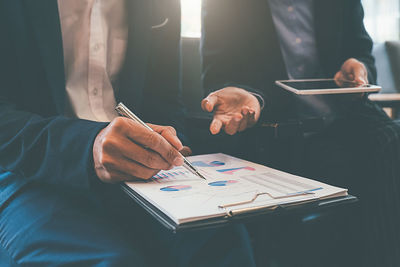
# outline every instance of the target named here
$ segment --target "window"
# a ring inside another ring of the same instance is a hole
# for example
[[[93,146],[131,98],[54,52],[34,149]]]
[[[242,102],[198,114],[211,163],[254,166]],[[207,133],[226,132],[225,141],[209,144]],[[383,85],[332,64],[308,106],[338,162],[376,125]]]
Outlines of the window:
[[[365,13],[365,17],[364,22],[367,30],[375,42],[382,42],[386,40],[398,40],[400,36],[399,27],[399,11],[400,9],[399,0],[362,0],[364,7]]]
[[[182,36],[184,37],[195,38],[199,38],[201,35],[201,0],[181,0],[182,10]]]
[[[375,42],[382,42],[386,40],[398,40],[400,37],[400,0],[362,0],[365,12],[365,18],[364,22],[367,30]],[[198,38],[201,34],[201,0],[181,0],[182,8],[182,37]]]

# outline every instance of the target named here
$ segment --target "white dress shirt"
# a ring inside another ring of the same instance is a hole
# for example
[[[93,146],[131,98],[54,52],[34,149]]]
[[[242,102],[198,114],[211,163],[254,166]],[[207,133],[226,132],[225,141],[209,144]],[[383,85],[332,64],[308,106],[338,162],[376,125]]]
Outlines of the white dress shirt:
[[[125,0],[58,0],[63,43],[67,99],[67,115],[94,121],[110,121],[117,115],[114,109],[116,104],[114,90],[118,90],[117,85],[118,74],[122,67],[126,51],[128,32],[125,9]]]

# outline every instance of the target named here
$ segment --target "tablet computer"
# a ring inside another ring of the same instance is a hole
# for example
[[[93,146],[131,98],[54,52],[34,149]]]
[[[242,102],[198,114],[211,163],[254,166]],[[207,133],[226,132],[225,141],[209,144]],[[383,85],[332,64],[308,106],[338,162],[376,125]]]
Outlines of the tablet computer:
[[[275,82],[279,86],[296,94],[301,95],[309,95],[332,94],[357,93],[372,92],[377,92],[381,90],[380,86],[368,84],[362,85],[356,85],[355,83],[348,81],[343,82],[344,87],[339,86],[334,79],[305,79],[301,80],[279,80]]]

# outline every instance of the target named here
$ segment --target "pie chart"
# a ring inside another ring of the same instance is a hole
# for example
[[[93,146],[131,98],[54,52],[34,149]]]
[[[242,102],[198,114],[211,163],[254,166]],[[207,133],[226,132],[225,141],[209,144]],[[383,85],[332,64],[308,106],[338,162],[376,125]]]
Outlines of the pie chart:
[[[207,185],[212,186],[217,186],[221,187],[222,186],[226,186],[237,183],[239,181],[231,180],[227,180],[223,181],[220,181],[212,182]]]
[[[171,186],[160,188],[161,191],[169,192],[173,192],[187,190],[191,189],[192,187],[188,185],[173,185],[175,186]]]

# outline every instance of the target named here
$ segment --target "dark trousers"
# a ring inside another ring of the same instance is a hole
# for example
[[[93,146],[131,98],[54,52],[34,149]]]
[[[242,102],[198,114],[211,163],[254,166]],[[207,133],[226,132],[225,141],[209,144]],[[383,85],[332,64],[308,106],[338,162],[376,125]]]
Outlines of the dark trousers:
[[[62,188],[52,185],[33,183],[14,195],[0,211],[0,266],[155,266],[253,266],[254,262],[247,232],[243,225],[236,225],[220,229],[196,231],[174,234],[165,228],[123,194],[117,186],[108,185],[99,187],[96,192],[80,191],[70,188]]]
[[[333,213],[326,219],[312,224],[282,221],[276,224],[278,228],[291,230],[279,231],[279,235],[265,231],[266,242],[279,242],[270,238],[273,235],[283,243],[281,249],[288,249],[288,244],[298,244],[292,247],[294,253],[304,258],[302,262],[294,256],[283,259],[290,266],[400,266],[400,123],[390,120],[379,107],[368,101],[354,102],[345,113],[338,117],[328,126],[320,132],[306,135],[294,131],[290,137],[274,138],[269,129],[254,129],[241,136],[242,146],[239,150],[238,156],[250,159],[272,167],[348,189],[349,193],[359,197],[359,203],[352,211],[343,213]],[[332,250],[319,253],[327,247]],[[271,229],[271,224],[263,226]]]

